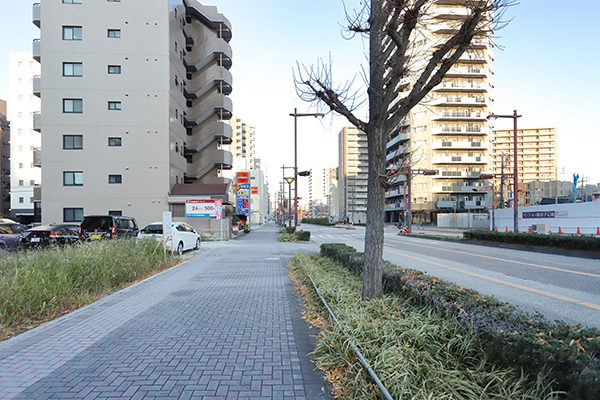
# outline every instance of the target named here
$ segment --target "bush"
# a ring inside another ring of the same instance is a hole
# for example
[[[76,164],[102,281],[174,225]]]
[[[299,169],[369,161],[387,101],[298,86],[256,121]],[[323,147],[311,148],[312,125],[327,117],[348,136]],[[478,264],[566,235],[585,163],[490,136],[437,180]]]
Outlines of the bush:
[[[545,320],[540,313],[531,314],[518,311],[515,307],[489,296],[483,296],[471,289],[462,288],[438,278],[426,275],[421,272],[386,263],[383,269],[383,285],[385,293],[397,293],[408,297],[421,304],[426,304],[446,317],[456,320],[464,327],[480,337],[486,350],[499,364],[521,369],[527,374],[534,376],[548,372],[556,382],[555,389],[567,392],[567,399],[590,400],[600,398],[600,330],[593,328],[582,328],[577,325],[571,327],[560,321],[552,323]],[[356,252],[352,247],[337,243],[321,245],[321,255],[339,261],[348,269],[359,275],[362,270],[357,270]]]
[[[320,225],[330,226],[331,225],[336,225],[331,223],[327,217],[322,217],[318,218],[304,218],[302,219],[302,223]]]
[[[472,230],[463,232],[463,237],[467,239],[478,240],[502,243],[528,245],[534,246],[549,247],[571,250],[578,250],[600,252],[600,238],[585,236],[544,235],[535,233],[528,233],[500,232],[477,230]]]
[[[310,241],[310,231],[305,231],[301,230],[293,233],[288,233],[284,231],[279,232],[282,234],[279,239],[279,241],[284,242]]]

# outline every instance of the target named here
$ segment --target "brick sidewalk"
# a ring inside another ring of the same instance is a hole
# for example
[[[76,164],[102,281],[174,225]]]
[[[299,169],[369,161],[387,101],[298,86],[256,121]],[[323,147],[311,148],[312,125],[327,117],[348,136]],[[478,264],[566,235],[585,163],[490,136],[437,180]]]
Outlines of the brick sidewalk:
[[[276,226],[266,225],[230,242],[216,245],[213,249],[178,266],[52,322],[0,343],[0,399],[302,399],[332,399],[320,373],[305,355],[314,347],[310,336],[317,334],[301,318],[299,303],[287,278],[286,262],[296,253],[296,245],[277,242]]]

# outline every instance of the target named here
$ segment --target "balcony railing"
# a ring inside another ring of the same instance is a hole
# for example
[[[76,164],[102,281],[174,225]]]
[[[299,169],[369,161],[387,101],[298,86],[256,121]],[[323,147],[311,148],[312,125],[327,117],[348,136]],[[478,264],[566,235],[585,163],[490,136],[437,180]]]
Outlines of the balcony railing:
[[[35,60],[39,62],[41,62],[41,39],[34,39],[32,46],[32,55]]]

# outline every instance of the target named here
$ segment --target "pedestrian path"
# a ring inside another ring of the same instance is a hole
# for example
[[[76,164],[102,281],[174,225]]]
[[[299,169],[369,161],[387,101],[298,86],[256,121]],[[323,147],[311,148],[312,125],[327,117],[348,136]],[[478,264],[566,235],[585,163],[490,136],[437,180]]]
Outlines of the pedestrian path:
[[[203,399],[332,399],[321,374],[306,356],[314,347],[314,336],[318,333],[302,320],[299,302],[287,277],[287,261],[298,251],[296,244],[277,242],[277,228],[273,225],[267,225],[226,243],[215,244],[212,249],[171,269],[52,322],[0,343],[0,399]]]

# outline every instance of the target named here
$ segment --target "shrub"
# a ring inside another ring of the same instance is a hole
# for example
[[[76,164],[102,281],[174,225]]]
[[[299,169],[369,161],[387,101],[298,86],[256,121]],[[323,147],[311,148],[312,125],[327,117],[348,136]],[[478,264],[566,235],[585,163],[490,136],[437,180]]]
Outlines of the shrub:
[[[548,373],[556,382],[555,390],[566,391],[568,399],[589,400],[600,398],[600,330],[593,328],[584,329],[577,325],[570,327],[561,321],[547,322],[540,313],[529,314],[519,311],[513,306],[489,296],[482,296],[476,290],[462,288],[438,278],[426,275],[421,272],[386,263],[383,268],[383,285],[385,293],[397,293],[408,297],[421,304],[426,304],[446,317],[457,320],[461,325],[480,337],[486,350],[499,364],[522,369],[525,373],[535,376],[542,373]],[[356,253],[352,247],[337,243],[321,245],[321,255],[339,261],[348,269],[358,275],[360,274],[354,258]]]
[[[336,225],[331,223],[327,217],[322,217],[318,218],[304,218],[302,219],[302,223],[320,225],[330,226],[331,225]]]
[[[502,243],[527,245],[558,248],[572,250],[578,250],[600,252],[600,238],[588,236],[574,236],[552,235],[545,235],[534,233],[528,233],[500,232],[477,230],[471,230],[463,233],[463,238],[474,240],[478,240]]]

